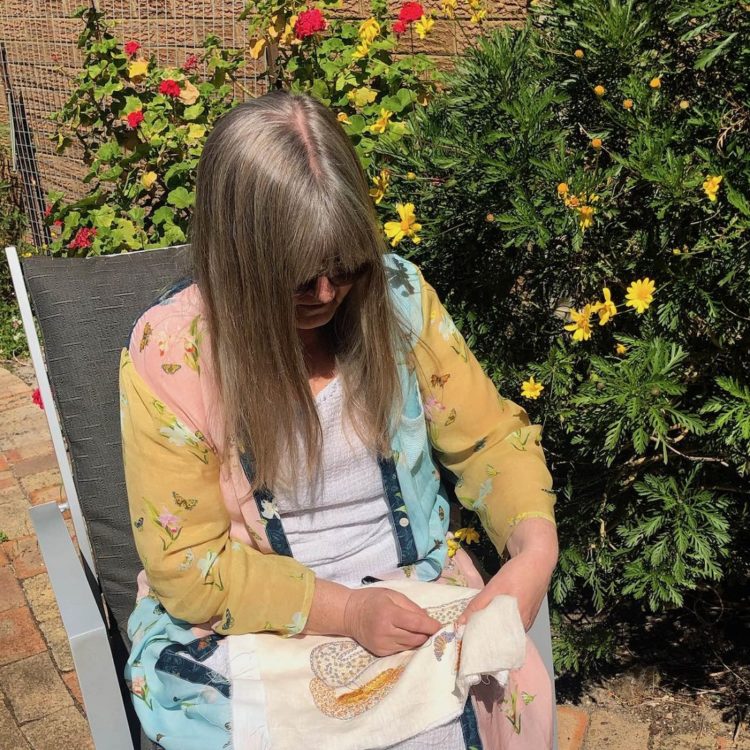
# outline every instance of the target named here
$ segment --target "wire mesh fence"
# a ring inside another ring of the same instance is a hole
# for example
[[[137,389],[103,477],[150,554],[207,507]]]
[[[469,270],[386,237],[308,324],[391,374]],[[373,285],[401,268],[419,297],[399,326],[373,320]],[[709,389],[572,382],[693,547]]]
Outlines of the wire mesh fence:
[[[80,0],[2,0],[0,7],[0,136],[11,155],[11,170],[19,172],[32,241],[38,246],[48,241],[48,230],[43,221],[47,191],[62,191],[70,201],[81,197],[88,187],[81,180],[88,170],[82,159],[82,150],[75,142],[61,155],[56,152],[56,124],[50,116],[61,108],[73,89],[73,79],[80,70],[82,61],[77,40],[83,28],[82,20],[71,17],[85,3]],[[159,65],[181,65],[189,55],[200,52],[202,41],[209,35],[216,35],[226,47],[245,49],[247,42],[245,25],[236,20],[246,4],[242,0],[88,0],[115,23],[114,33],[122,42],[137,39],[147,55],[154,55]],[[266,68],[264,59],[253,60],[246,55],[246,63],[238,73],[234,94],[238,100],[263,94],[263,84],[257,77]]]

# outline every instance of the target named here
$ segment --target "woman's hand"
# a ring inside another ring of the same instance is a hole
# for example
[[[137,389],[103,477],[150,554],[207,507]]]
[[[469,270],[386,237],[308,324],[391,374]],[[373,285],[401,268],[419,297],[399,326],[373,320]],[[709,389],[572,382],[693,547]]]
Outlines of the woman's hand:
[[[532,626],[548,588],[552,573],[557,563],[558,549],[556,530],[554,524],[543,518],[529,518],[520,522],[509,539],[507,545],[511,557],[470,603],[459,619],[457,624],[465,624],[474,612],[484,609],[496,596],[503,594],[514,596],[517,600],[520,615],[526,632]]]
[[[383,588],[376,588],[353,589],[346,604],[344,615],[344,627],[347,634],[376,656],[384,656],[419,647],[432,635],[442,627],[439,621],[431,617],[420,607],[403,594]]]

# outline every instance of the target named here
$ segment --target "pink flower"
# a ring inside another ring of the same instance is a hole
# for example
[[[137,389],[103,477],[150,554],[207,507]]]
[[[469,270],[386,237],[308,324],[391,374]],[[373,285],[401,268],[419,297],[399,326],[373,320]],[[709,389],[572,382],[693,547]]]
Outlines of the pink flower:
[[[140,697],[144,696],[146,688],[146,682],[144,677],[137,677],[132,680],[130,689],[133,694]]]
[[[401,9],[399,13],[399,20],[409,23],[419,20],[424,14],[423,6],[418,2],[406,2]]]
[[[52,205],[48,204],[45,209],[44,214],[44,218],[49,217],[52,211]]]
[[[91,247],[93,238],[97,232],[96,228],[82,227],[84,228],[79,229],[74,238],[68,245],[69,249],[78,249]]]
[[[394,33],[399,34],[403,34],[406,30],[407,26],[406,22],[402,20],[394,21],[392,28]]]
[[[144,116],[142,110],[137,110],[132,112],[127,115],[127,121],[129,129],[135,129],[144,120]]]
[[[298,39],[303,39],[327,28],[327,23],[321,12],[317,7],[301,12],[298,17],[294,27],[294,32]]]
[[[199,62],[197,55],[193,54],[187,57],[182,67],[182,70],[187,73],[194,71],[197,67]]]
[[[181,527],[181,520],[176,516],[168,512],[164,512],[158,517],[157,521],[169,534],[173,536],[177,534]]]
[[[44,407],[40,389],[37,387],[32,393],[32,401],[38,406],[42,409],[44,409]]]
[[[445,406],[434,397],[430,396],[424,403],[425,416],[427,421],[430,422],[434,421],[435,412],[445,411]]]
[[[126,54],[130,57],[134,56],[141,47],[140,43],[136,41],[128,41],[124,46],[124,50]]]
[[[181,92],[178,82],[172,79],[164,79],[160,84],[159,89],[159,93],[174,97],[178,97]]]

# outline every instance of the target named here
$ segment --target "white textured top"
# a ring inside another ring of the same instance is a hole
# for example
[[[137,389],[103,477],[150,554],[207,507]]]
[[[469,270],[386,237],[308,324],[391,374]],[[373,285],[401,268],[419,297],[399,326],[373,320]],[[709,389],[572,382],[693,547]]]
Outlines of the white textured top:
[[[279,487],[274,489],[274,495],[292,553],[295,559],[314,570],[318,577],[351,586],[360,585],[363,577],[394,570],[398,564],[398,554],[380,471],[376,458],[363,443],[343,414],[343,391],[340,377],[335,377],[315,397],[323,435],[321,468],[318,477],[293,489]]]

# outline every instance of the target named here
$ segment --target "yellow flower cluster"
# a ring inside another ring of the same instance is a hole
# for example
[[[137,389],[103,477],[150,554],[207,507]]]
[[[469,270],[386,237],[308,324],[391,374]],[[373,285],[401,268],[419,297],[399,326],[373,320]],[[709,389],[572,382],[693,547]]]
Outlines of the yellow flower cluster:
[[[380,116],[376,122],[369,127],[370,132],[375,133],[384,133],[388,125],[393,114],[393,112],[385,108],[381,107],[380,112]]]
[[[449,557],[453,557],[461,546],[461,542],[469,544],[479,541],[480,536],[474,527],[465,527],[455,531],[452,537],[447,538],[447,551]]]
[[[593,193],[587,194],[583,192],[577,195],[571,193],[568,183],[563,182],[558,184],[557,189],[558,196],[563,200],[566,207],[570,208],[578,213],[580,227],[584,231],[592,226],[594,222],[594,215],[596,210],[593,204],[598,202],[599,198],[597,194]]]
[[[370,46],[376,37],[380,34],[381,30],[380,24],[374,17],[370,17],[361,23],[358,30],[358,35],[360,39],[360,43],[352,54],[352,61],[359,60],[369,52]]]
[[[471,24],[479,24],[485,18],[487,11],[482,5],[481,0],[469,0],[469,5],[472,11],[472,14],[469,20]]]
[[[457,0],[441,0],[441,11],[444,16],[451,19],[455,17],[455,12],[457,5]]]
[[[706,195],[712,203],[717,200],[717,194],[721,183],[724,177],[720,175],[708,175],[702,186]]]
[[[406,237],[410,237],[415,244],[420,244],[421,238],[417,236],[417,232],[422,228],[421,224],[417,223],[414,211],[415,207],[413,203],[409,202],[405,204],[397,203],[396,207],[401,221],[394,221],[386,222],[384,226],[385,232],[387,236],[391,241],[391,246],[395,247]]]
[[[611,293],[609,287],[603,287],[604,300],[588,303],[580,310],[571,309],[570,314],[573,322],[564,326],[565,330],[572,331],[574,341],[588,340],[591,336],[591,316],[597,313],[599,317],[599,325],[606,325],[617,313],[617,307],[611,297]],[[631,282],[627,289],[625,305],[634,308],[638,314],[643,313],[652,303],[656,284],[648,277]],[[626,347],[618,344],[617,353],[622,354],[626,351]]]

